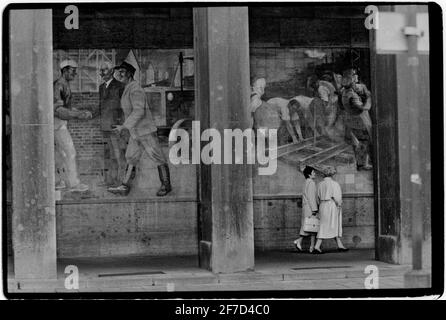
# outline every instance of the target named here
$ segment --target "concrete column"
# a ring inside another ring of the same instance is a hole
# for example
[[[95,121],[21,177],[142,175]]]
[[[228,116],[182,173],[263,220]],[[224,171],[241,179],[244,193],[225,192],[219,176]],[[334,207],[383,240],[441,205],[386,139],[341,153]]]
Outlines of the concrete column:
[[[49,279],[57,277],[56,266],[56,232],[54,182],[54,141],[52,85],[53,81],[52,60],[52,10],[11,10],[10,15],[10,85],[12,129],[13,213],[12,223],[13,233],[14,268],[15,279]]]
[[[196,109],[197,119],[201,121],[201,129],[214,128],[218,130],[222,138],[222,157],[223,155],[223,130],[237,128],[244,130],[249,127],[250,116],[248,110],[250,89],[248,18],[248,7],[210,7],[210,8],[194,8],[194,35],[196,91]],[[217,273],[233,272],[254,269],[253,213],[252,196],[252,170],[250,165],[242,164],[225,164],[221,164],[201,165],[199,177],[200,209],[199,233],[200,239],[200,265]],[[234,160],[234,149],[232,155]]]

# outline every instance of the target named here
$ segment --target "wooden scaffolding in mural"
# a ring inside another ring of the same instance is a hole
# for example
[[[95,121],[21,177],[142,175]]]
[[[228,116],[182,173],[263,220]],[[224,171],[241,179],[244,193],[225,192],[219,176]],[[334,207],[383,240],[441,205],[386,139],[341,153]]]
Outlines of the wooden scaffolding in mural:
[[[308,138],[296,143],[291,143],[277,147],[277,152],[276,159],[280,158],[296,165],[301,172],[307,166],[311,166],[315,168],[319,168],[330,167],[330,165],[325,164],[331,160],[335,161],[340,158],[347,160],[351,159],[353,155],[353,151],[352,146],[344,142],[334,142],[322,136],[318,136],[315,140],[313,137]]]

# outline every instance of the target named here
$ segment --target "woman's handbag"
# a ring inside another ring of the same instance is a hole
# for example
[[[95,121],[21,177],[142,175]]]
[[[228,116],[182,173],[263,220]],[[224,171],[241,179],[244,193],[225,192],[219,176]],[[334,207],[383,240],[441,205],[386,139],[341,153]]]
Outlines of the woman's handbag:
[[[311,217],[306,217],[304,221],[303,231],[306,232],[317,232],[319,231],[320,221],[317,217],[313,216],[309,216]]]

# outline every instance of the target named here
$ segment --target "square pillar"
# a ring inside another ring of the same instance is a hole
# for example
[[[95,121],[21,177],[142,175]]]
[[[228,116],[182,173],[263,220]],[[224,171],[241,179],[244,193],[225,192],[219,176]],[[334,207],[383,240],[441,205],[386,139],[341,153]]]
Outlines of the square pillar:
[[[377,218],[376,255],[378,260],[396,264],[416,264],[412,275],[421,277],[421,282],[409,280],[411,286],[427,282],[424,272],[429,273],[431,268],[431,191],[431,138],[429,129],[431,125],[430,110],[430,81],[429,54],[423,53],[416,54],[417,67],[415,73],[410,62],[415,58],[408,52],[392,53],[377,53],[372,42],[372,61],[374,61],[374,88],[375,102],[372,112],[374,112],[375,124],[374,152],[375,156],[375,194]],[[406,14],[414,8],[417,13],[427,12],[428,6],[395,6],[394,10]],[[411,214],[417,214],[418,223],[413,223]],[[380,8],[380,13],[390,8]],[[417,202],[418,209],[414,209],[414,202]],[[414,249],[413,243],[417,244]],[[413,227],[417,228],[415,233]]]
[[[196,112],[202,130],[209,128],[217,129],[221,137],[222,155],[229,150],[223,150],[224,129],[239,129],[243,131],[250,127],[250,115],[248,109],[250,94],[249,44],[248,29],[248,7],[203,7],[194,9],[193,15],[194,21]],[[252,166],[246,164],[246,156],[244,164],[223,164],[223,158],[221,164],[200,165],[199,176],[199,191],[200,199],[199,214],[200,266],[216,273],[225,273],[249,270],[254,268],[254,238],[252,184]],[[231,154],[234,160],[234,148]]]
[[[10,101],[12,136],[12,193],[13,209],[12,220],[14,263],[15,279],[48,279],[57,278],[56,251],[56,232],[54,178],[54,136],[53,113],[52,28],[52,10],[10,10],[10,50],[9,54],[10,70]]]

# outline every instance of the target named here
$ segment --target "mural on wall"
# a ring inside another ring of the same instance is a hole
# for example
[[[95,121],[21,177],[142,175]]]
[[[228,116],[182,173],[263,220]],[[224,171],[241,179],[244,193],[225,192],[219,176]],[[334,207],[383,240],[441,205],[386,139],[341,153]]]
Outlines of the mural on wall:
[[[251,48],[250,55],[252,88],[250,109],[254,128],[275,128],[278,133],[278,170],[271,180],[257,175],[254,185],[256,192],[262,194],[293,193],[303,181],[302,170],[307,165],[317,168],[322,172],[327,169],[334,169],[339,173],[337,177],[344,185],[344,190],[367,192],[372,192],[373,186],[371,170],[373,166],[371,159],[372,124],[369,112],[372,105],[368,74],[368,49],[334,48]]]
[[[282,182],[264,181],[262,177],[257,177],[257,193],[288,193],[294,190],[295,182],[291,181],[295,175],[289,175],[288,169],[282,172],[280,166],[289,166],[300,175],[299,171],[306,165],[335,167],[338,171],[347,173],[340,176],[352,191],[358,190],[367,192],[372,190],[371,167],[371,123],[368,111],[371,105],[369,88],[368,49],[334,48],[260,48],[253,47],[250,52],[251,76],[253,87],[252,101],[257,100],[251,107],[254,127],[270,127],[279,130],[278,144],[279,171],[276,176]],[[54,50],[54,80],[60,78],[60,61],[71,60],[78,64],[77,73],[69,83],[71,92],[70,105],[80,113],[65,122],[72,141],[78,178],[80,185],[72,192],[68,192],[73,182],[66,183],[68,174],[63,159],[64,153],[56,150],[56,164],[57,184],[61,199],[133,197],[155,196],[162,182],[157,167],[146,152],[141,153],[141,161],[129,171],[125,156],[128,147],[129,135],[115,136],[112,126],[121,124],[126,119],[120,107],[110,116],[99,113],[101,85],[105,82],[101,74],[101,68],[104,64],[113,66],[126,59],[136,66],[135,77],[145,94],[164,154],[168,152],[167,136],[170,129],[180,119],[194,119],[194,70],[192,49],[88,49]],[[171,195],[195,196],[195,167],[183,168],[179,166],[170,168],[170,179],[178,182]],[[109,192],[108,188],[120,186],[127,175],[133,186],[130,191]],[[356,74],[342,75],[352,65],[356,67]]]
[[[192,54],[191,50],[183,49],[160,50],[156,49],[123,50],[119,49],[102,50],[98,49],[90,50],[55,50],[53,58],[54,66],[55,122],[58,126],[55,130],[56,151],[56,188],[60,199],[115,198],[144,198],[160,196],[195,196],[194,169],[168,165],[166,158],[168,152],[167,137],[168,131],[173,124],[180,119],[193,117],[193,60],[189,58]],[[136,119],[133,111],[142,106],[143,116]],[[131,97],[139,97],[138,102]],[[121,68],[114,69],[118,63]]]

